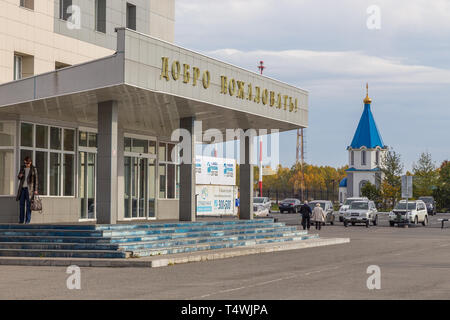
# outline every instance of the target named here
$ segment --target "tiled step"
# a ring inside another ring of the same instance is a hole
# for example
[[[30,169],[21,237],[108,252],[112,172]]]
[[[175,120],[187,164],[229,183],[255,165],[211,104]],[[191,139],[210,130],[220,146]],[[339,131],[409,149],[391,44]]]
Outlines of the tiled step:
[[[87,231],[91,230],[94,231],[96,230],[96,226],[95,224],[87,225],[55,225],[27,224],[0,224],[0,230],[12,230],[10,229],[19,230],[41,230],[39,229],[53,230],[57,229],[58,230],[83,230]]]
[[[204,231],[232,230],[245,229],[282,227],[286,225],[283,223],[262,223],[260,224],[251,224],[229,225],[221,225],[199,226],[192,226],[180,227],[168,228],[164,227],[160,228],[142,229],[134,230],[112,231],[103,231],[103,236],[112,237],[126,236],[137,235],[135,236],[144,235],[160,234],[173,233],[184,233]]]
[[[264,239],[244,240],[239,241],[221,242],[213,244],[202,244],[186,246],[181,246],[159,249],[152,249],[134,250],[132,255],[142,257],[146,256],[150,256],[172,254],[192,252],[199,251],[220,249],[227,248],[231,248],[249,246],[260,244],[271,243],[294,241],[302,241],[302,240],[318,238],[318,235],[304,235],[302,236],[284,237]]]
[[[4,243],[0,243],[0,249],[22,249],[29,250],[27,249],[42,250],[84,250],[99,251],[114,251],[119,249],[119,246],[115,244],[101,244],[97,243],[91,244],[69,243],[54,243],[32,242],[6,242]]]
[[[31,236],[0,236],[0,243],[11,242],[22,242],[26,243],[31,242],[38,243],[93,243],[106,244],[111,243],[111,238],[103,237],[76,237],[68,236],[70,237],[52,236],[44,236],[35,235]]]
[[[167,228],[190,227],[208,226],[237,225],[249,225],[256,224],[273,223],[275,219],[256,219],[252,220],[235,220],[213,221],[190,222],[160,223],[134,224],[103,225],[97,225],[95,228],[96,230],[109,231],[132,230],[137,229],[150,229]]]
[[[185,238],[198,237],[205,237],[209,236],[213,237],[218,236],[223,236],[241,234],[268,233],[278,231],[287,232],[292,231],[296,231],[296,227],[289,227],[283,226],[285,227],[263,228],[255,228],[235,230],[236,229],[226,230],[204,231],[197,232],[179,233],[169,233],[148,235],[138,236],[132,235],[117,237],[112,237],[111,240],[112,243],[123,243],[143,241],[168,240]]]
[[[201,244],[206,243],[212,243],[225,242],[245,240],[258,239],[268,238],[285,237],[292,237],[305,236],[306,233],[298,231],[296,232],[289,232],[281,233],[283,232],[263,233],[237,235],[224,236],[212,237],[184,238],[171,240],[143,241],[120,244],[120,248],[121,248],[127,251],[131,251],[143,249],[157,248],[170,247]]]
[[[55,257],[78,258],[125,258],[129,257],[129,253],[121,251],[97,250],[87,251],[89,250],[44,250],[22,249],[0,249],[0,256],[7,257],[13,257],[11,256],[20,257]]]
[[[0,237],[5,236],[44,236],[77,237],[102,237],[102,231],[88,230],[65,230],[53,229],[55,230],[49,229],[9,229],[7,230],[0,230]]]

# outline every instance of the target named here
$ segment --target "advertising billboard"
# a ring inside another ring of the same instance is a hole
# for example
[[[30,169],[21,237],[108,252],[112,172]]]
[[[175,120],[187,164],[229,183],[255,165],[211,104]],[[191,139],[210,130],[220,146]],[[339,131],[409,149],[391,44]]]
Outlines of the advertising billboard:
[[[236,159],[231,159],[217,158],[213,157],[197,156],[196,159],[196,184],[201,185],[213,185],[232,186],[236,185]]]
[[[197,215],[237,215],[237,209],[235,206],[235,201],[237,197],[237,186],[228,186],[206,185],[196,185],[197,203]]]

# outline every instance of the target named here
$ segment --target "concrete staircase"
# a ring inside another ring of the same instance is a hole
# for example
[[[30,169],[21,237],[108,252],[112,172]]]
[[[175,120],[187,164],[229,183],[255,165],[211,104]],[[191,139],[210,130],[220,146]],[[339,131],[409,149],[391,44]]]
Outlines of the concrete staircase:
[[[58,257],[73,258],[122,258],[151,256],[229,248],[253,246],[259,244],[290,242],[318,238],[318,235],[310,235],[291,226],[276,222],[272,219],[256,219],[248,221],[234,220],[166,223],[103,225],[0,225],[0,256],[7,257],[37,257],[54,258]]]

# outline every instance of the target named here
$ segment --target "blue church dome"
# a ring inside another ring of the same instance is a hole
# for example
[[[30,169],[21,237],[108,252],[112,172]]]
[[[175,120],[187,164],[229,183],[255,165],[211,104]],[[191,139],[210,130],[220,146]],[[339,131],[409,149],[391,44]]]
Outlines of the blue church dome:
[[[367,91],[367,95],[364,101],[364,110],[355,133],[352,141],[350,147],[354,149],[358,149],[364,147],[371,149],[376,147],[385,148],[383,141],[379,132],[372,113],[371,110],[371,103],[372,101],[369,97]],[[367,88],[368,91],[368,85]]]
[[[339,187],[347,187],[347,178],[344,178],[344,179],[340,181]]]

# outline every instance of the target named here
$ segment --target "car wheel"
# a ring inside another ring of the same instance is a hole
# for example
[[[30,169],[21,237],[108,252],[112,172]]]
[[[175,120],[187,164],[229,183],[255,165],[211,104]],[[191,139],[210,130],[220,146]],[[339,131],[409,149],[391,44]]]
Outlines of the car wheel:
[[[366,228],[369,228],[370,224],[369,220],[367,220],[366,223]]]
[[[348,227],[348,225],[347,221],[344,221],[344,226],[347,227]]]
[[[418,216],[416,215],[414,219],[414,224],[417,225],[418,223]]]
[[[284,212],[284,210],[280,210],[280,213],[283,214]]]
[[[352,226],[355,226],[355,222],[351,222]]]
[[[422,223],[423,226],[427,226],[428,224],[428,218],[429,217],[425,216],[424,221]]]
[[[339,217],[339,221],[342,222],[344,221],[342,217]]]
[[[395,225],[395,223],[391,221],[389,223],[391,227],[394,227]]]
[[[378,215],[376,215],[373,221],[373,225],[376,226],[377,226],[378,222]]]

